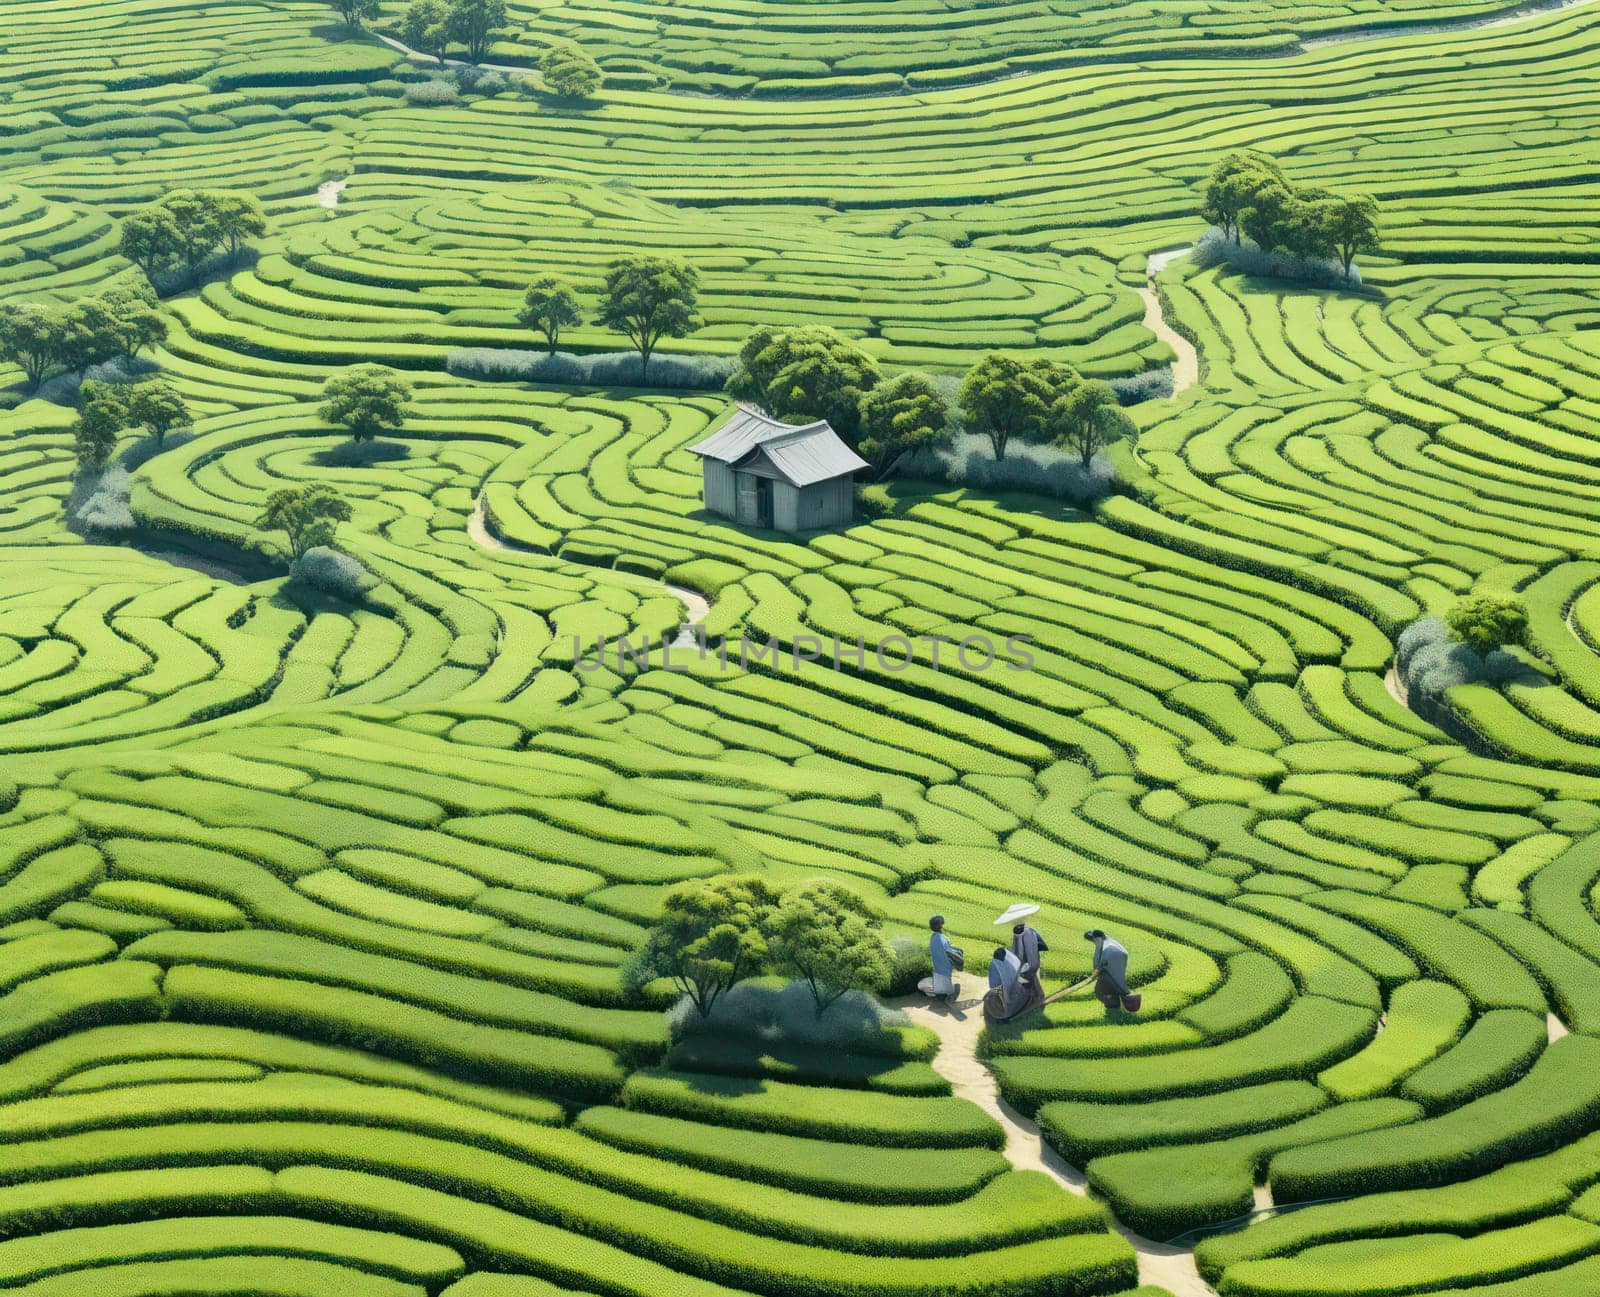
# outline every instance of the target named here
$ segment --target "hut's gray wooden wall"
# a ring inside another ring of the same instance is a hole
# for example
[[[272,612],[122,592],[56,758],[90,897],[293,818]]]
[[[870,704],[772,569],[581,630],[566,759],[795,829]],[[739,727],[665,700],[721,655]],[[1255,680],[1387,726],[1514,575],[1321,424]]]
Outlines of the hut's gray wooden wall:
[[[735,475],[731,465],[706,456],[703,460],[704,484],[703,500],[706,508],[712,512],[732,517],[736,512]]]
[[[775,522],[780,530],[812,530],[846,524],[853,518],[853,480],[849,475],[838,478],[813,484],[796,491],[786,487],[795,498],[791,519],[786,523],[780,496],[775,499]]]

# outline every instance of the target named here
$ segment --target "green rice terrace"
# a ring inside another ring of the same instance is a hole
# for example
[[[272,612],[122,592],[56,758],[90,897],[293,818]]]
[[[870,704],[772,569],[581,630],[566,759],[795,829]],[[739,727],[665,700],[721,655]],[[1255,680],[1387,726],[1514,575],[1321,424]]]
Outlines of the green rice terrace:
[[[28,0],[24,0],[4,0],[0,92],[0,1288],[27,1297],[1583,1297],[1600,1290],[1600,4],[1485,0]],[[1017,937],[995,917],[1022,902],[1048,953]]]

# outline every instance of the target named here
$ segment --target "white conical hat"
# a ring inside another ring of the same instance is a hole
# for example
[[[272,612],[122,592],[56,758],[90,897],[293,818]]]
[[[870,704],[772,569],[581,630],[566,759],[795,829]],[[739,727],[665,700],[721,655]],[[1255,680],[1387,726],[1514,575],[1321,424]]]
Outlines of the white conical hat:
[[[1037,904],[1029,903],[1018,903],[1011,906],[994,921],[995,926],[1013,923],[1018,920],[1038,912],[1041,907]]]

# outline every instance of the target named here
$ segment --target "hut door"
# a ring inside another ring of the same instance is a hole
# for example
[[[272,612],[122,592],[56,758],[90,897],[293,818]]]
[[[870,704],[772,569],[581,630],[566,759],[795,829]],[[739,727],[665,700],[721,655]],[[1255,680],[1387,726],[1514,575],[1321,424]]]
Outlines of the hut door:
[[[741,524],[752,525],[757,524],[758,506],[757,479],[747,473],[736,473],[737,487],[736,518]]]
[[[766,478],[758,478],[757,483],[757,497],[756,520],[758,526],[771,529],[773,523],[773,482]]]

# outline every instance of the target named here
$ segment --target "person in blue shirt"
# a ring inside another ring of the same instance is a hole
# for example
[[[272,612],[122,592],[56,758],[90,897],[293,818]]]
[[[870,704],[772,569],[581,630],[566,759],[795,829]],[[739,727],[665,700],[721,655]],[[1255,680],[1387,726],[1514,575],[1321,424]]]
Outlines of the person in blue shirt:
[[[961,961],[961,951],[951,943],[943,931],[944,921],[943,915],[935,915],[928,921],[931,929],[930,948],[933,969],[932,996],[953,999],[956,993],[953,973]]]

